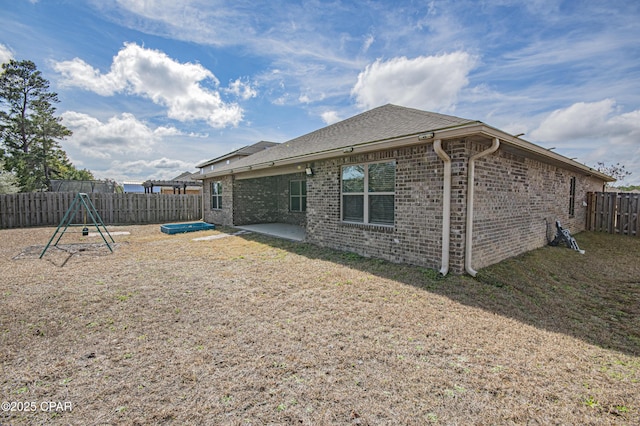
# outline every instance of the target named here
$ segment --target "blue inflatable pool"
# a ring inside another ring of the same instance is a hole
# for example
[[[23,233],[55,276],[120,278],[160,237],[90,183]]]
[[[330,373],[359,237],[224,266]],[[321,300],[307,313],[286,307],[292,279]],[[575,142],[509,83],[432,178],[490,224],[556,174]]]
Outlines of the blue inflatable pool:
[[[181,233],[215,229],[215,225],[203,222],[195,222],[191,223],[167,224],[161,225],[161,232],[168,234],[174,234]]]

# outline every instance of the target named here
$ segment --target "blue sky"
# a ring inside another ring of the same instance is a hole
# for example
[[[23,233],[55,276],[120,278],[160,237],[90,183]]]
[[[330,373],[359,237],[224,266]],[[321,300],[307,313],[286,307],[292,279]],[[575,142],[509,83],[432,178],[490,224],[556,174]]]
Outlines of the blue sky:
[[[622,183],[640,185],[640,4],[637,0],[583,1],[527,0],[371,1],[127,0],[63,1],[51,0],[0,0],[0,61],[28,59],[34,61],[61,100],[56,109],[74,135],[61,143],[76,166],[89,169],[99,178],[134,181],[172,178],[185,171],[194,171],[197,163],[262,140],[282,142],[388,102],[478,120],[514,134],[525,133],[523,138],[588,165],[621,163],[633,174]]]

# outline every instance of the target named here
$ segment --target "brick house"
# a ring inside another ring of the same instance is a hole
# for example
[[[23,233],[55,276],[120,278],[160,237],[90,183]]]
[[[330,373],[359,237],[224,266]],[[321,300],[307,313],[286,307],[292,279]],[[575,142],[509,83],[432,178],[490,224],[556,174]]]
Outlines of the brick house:
[[[256,153],[198,176],[204,181],[204,221],[232,226],[260,223],[286,223],[306,228],[306,241],[320,246],[353,252],[363,255],[438,269],[444,274],[450,272],[476,274],[476,270],[515,255],[543,246],[554,231],[555,219],[573,232],[585,230],[586,192],[601,190],[612,178],[586,166],[478,121],[391,105],[385,105]]]

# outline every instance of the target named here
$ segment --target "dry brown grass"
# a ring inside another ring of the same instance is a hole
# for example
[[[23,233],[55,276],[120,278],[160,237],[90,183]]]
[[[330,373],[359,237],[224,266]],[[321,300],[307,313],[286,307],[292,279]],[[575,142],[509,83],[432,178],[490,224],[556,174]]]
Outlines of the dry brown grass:
[[[77,246],[75,255],[52,247],[42,260],[37,257],[54,229],[0,230],[0,401],[36,403],[36,412],[0,412],[0,424],[363,424],[453,425],[518,424],[640,425],[640,239],[594,234],[578,234],[578,243],[588,252],[582,256],[568,249],[547,247],[482,270],[478,278],[456,277],[438,278],[436,272],[249,234],[206,241],[191,240],[221,230],[166,236],[154,225],[117,228],[132,234],[118,237],[113,255],[103,246]],[[41,403],[48,401],[72,403],[71,411],[42,411]],[[65,235],[62,243],[86,241],[76,234],[74,239]]]

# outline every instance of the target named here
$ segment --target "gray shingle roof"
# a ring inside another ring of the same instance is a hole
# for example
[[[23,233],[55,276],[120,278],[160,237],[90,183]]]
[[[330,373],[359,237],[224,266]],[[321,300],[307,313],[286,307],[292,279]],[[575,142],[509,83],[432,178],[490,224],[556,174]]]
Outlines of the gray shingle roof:
[[[259,152],[220,168],[219,171],[309,155],[337,149],[431,131],[439,130],[478,122],[478,121],[393,105],[387,104],[288,141]]]
[[[261,141],[251,145],[245,146],[231,152],[199,164],[196,167],[200,168],[223,160],[230,157],[239,156],[248,156],[260,151],[270,148],[279,144],[275,142],[265,141]]]

